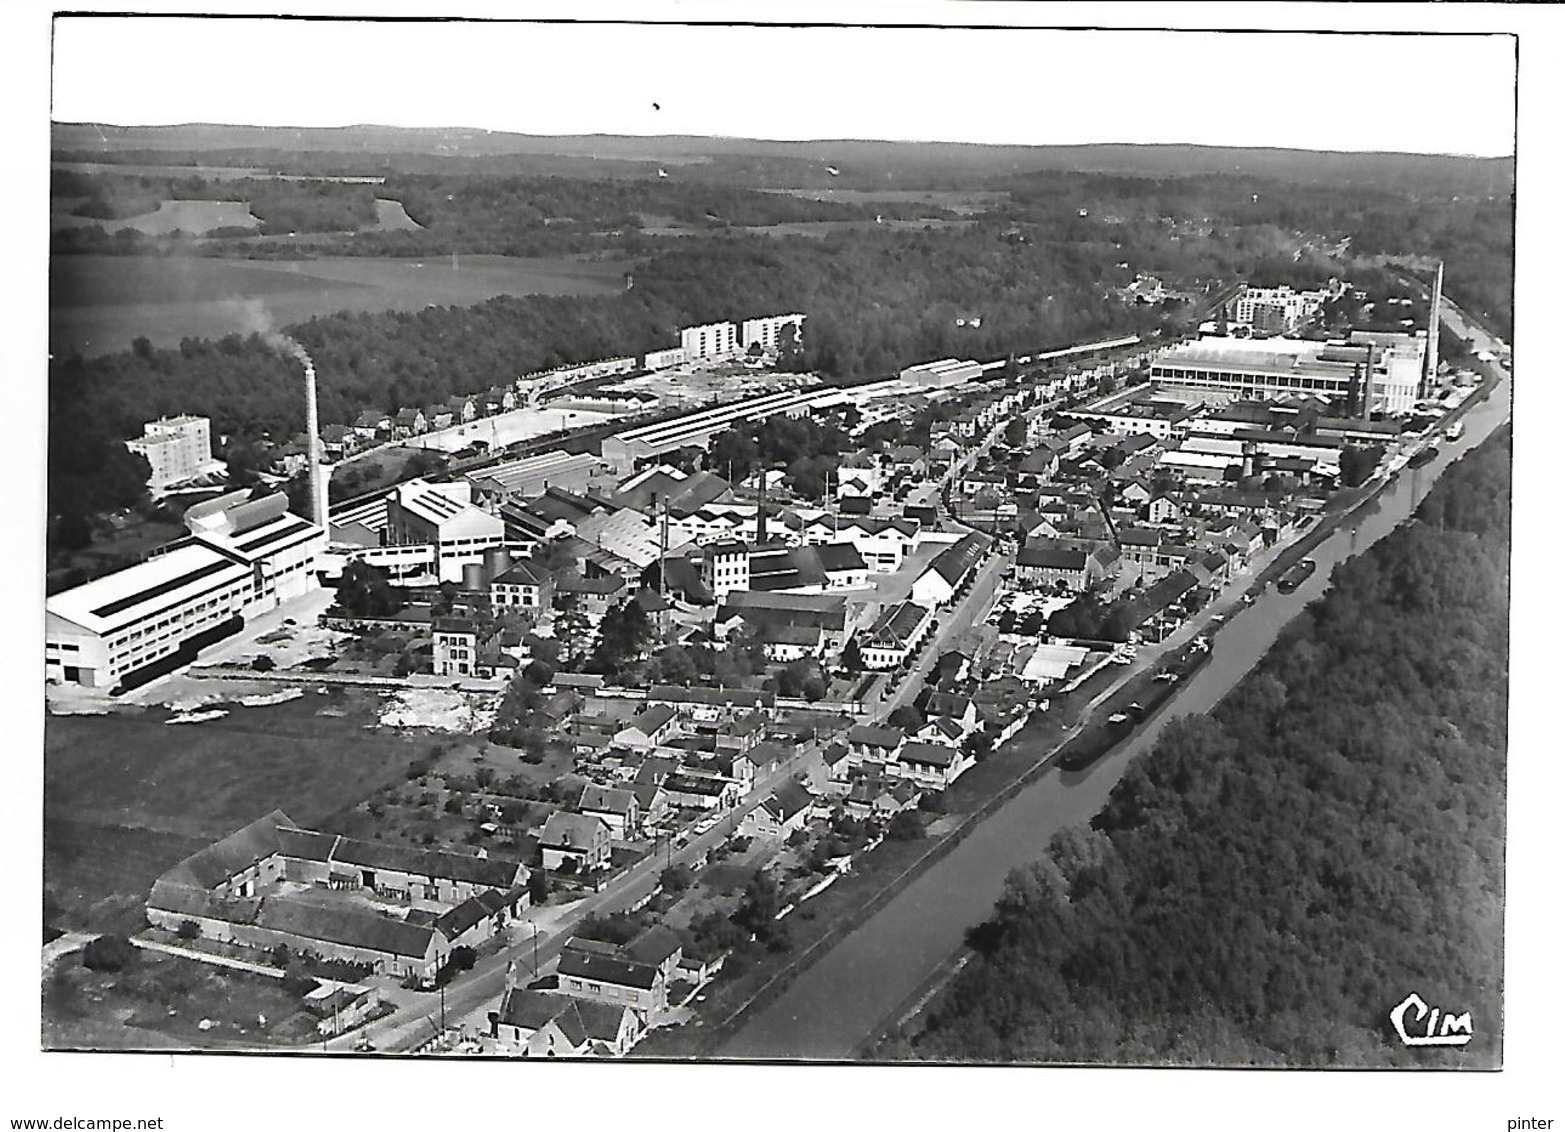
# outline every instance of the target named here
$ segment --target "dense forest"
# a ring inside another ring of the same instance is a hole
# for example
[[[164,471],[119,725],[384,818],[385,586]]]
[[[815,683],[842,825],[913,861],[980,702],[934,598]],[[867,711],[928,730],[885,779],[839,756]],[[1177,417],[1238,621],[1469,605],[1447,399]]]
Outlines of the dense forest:
[[[1409,523],[1335,571],[1329,592],[1287,627],[1265,659],[1211,714],[1175,720],[1150,754],[1132,767],[1091,827],[1057,835],[1043,860],[1010,876],[992,919],[969,933],[976,957],[938,1002],[916,1044],[895,1054],[930,1059],[1321,1066],[1495,1066],[1500,1061],[1511,443],[1507,427],[1448,471]],[[1430,1005],[1472,1014],[1475,1037],[1466,1048],[1404,1048],[1395,1038],[1387,1016],[1414,990]]]

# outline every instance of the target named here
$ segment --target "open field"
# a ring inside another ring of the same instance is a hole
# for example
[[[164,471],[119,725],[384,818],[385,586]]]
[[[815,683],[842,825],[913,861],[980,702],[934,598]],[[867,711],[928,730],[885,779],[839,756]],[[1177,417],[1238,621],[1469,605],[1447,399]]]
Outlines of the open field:
[[[402,201],[377,198],[375,202],[378,229],[384,231],[421,231],[423,227],[407,215]]]
[[[352,693],[336,696],[311,694],[275,706],[237,709],[221,719],[179,727],[166,726],[162,711],[122,712],[96,716],[49,716],[45,732],[45,883],[69,923],[95,926],[143,899],[153,879],[188,853],[278,807],[306,825],[356,802],[382,784],[402,781],[409,763],[427,746],[427,739],[365,729],[379,698]],[[322,707],[345,714],[316,714]]]
[[[243,972],[224,970],[184,958],[139,950],[125,970],[114,974],[89,971],[81,966],[77,955],[66,957],[44,981],[43,1046],[52,1049],[159,1049],[168,1047],[216,1049],[295,1047],[317,1041],[312,1019],[301,1011],[301,998],[277,980]]]
[[[764,191],[824,202],[849,204],[882,203],[902,205],[909,204],[925,204],[938,208],[944,208],[963,216],[969,216],[991,209],[1008,198],[1008,192],[979,190],[969,191],[778,188]]]
[[[168,177],[186,177],[197,176],[212,180],[226,180],[270,176],[266,170],[258,167],[189,165],[134,164],[128,163],[52,161],[51,169],[84,174],[115,174],[129,176]]]
[[[724,235],[740,233],[778,238],[792,236],[823,238],[838,232],[898,229],[929,230],[959,229],[971,226],[975,221],[964,219],[958,220],[932,219],[911,220],[888,219],[883,222],[872,220],[834,220],[789,222],[760,226],[704,227],[671,225],[641,228],[641,233],[646,236],[659,237],[682,237]]]
[[[584,409],[522,408],[420,435],[405,442],[405,446],[448,453],[460,451],[477,442],[483,442],[495,450],[548,434],[611,421],[623,414]]]
[[[198,235],[223,227],[259,228],[261,222],[251,212],[248,202],[205,200],[163,200],[156,211],[115,220],[72,215],[68,212],[51,214],[51,228],[99,226],[111,234],[126,229],[134,229],[150,236],[164,236],[176,230]]]
[[[261,300],[275,325],[286,325],[338,311],[418,310],[431,305],[469,306],[500,295],[610,295],[623,291],[623,262],[471,255],[428,260],[370,257],[329,257],[292,261],[257,261],[206,257],[73,255],[53,258],[50,281],[50,349],[58,353],[73,349],[87,356],[127,349],[134,337],[145,336],[156,345],[173,347],[185,336],[214,338],[254,330],[253,300]]]

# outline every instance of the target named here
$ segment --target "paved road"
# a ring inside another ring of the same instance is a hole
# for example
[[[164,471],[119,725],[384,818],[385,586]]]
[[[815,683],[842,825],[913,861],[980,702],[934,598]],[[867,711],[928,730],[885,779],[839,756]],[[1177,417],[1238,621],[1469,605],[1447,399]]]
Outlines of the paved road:
[[[881,714],[887,715],[904,704],[912,702],[923,686],[925,678],[936,661],[951,645],[976,624],[981,623],[992,607],[998,591],[1000,577],[1012,562],[1008,555],[996,554],[981,562],[967,594],[954,606],[937,612],[935,637],[919,654],[913,667],[893,695],[880,705]]]

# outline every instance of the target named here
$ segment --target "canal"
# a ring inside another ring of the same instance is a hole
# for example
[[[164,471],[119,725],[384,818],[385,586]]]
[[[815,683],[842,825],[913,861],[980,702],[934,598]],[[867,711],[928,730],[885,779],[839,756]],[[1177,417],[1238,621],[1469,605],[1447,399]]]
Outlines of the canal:
[[[1511,380],[1504,374],[1490,396],[1464,413],[1466,433],[1459,441],[1441,443],[1439,458],[1420,469],[1406,467],[1377,499],[1354,513],[1310,554],[1320,567],[1295,593],[1281,594],[1272,586],[1252,606],[1242,606],[1213,636],[1213,658],[1162,709],[1116,750],[1085,771],[1071,774],[1052,766],[853,932],[793,979],[780,996],[751,1015],[717,1054],[722,1058],[839,1060],[853,1058],[860,1046],[962,946],[966,929],[988,918],[1009,871],[1038,859],[1055,833],[1095,816],[1132,761],[1151,748],[1164,724],[1179,715],[1208,711],[1261,659],[1286,623],[1326,590],[1334,565],[1371,547],[1408,517],[1444,469],[1510,417]]]

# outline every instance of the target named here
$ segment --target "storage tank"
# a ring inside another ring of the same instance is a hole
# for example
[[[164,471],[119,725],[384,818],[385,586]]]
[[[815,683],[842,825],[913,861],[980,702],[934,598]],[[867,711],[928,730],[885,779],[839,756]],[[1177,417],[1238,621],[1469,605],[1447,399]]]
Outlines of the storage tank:
[[[508,571],[511,566],[511,556],[509,548],[502,546],[487,548],[484,554],[484,568],[486,572],[488,581],[492,581]]]
[[[462,590],[470,592],[474,592],[486,589],[486,583],[484,567],[482,563],[465,563],[462,568]]]

